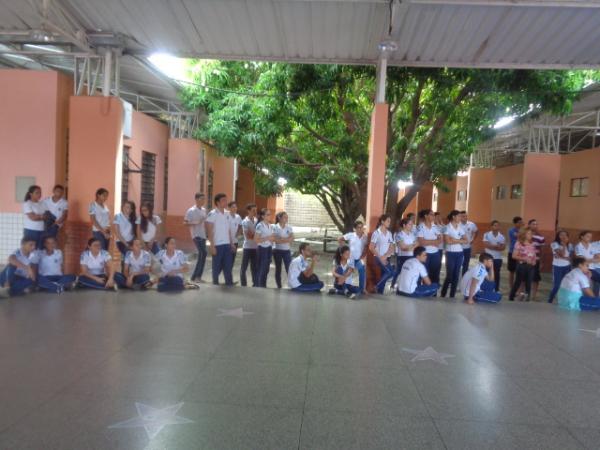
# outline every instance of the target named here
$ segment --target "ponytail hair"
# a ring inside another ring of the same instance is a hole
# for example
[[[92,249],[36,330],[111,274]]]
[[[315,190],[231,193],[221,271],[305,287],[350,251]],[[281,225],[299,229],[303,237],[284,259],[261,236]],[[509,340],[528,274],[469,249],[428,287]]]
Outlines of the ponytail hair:
[[[280,212],[276,214],[275,219],[275,223],[278,224],[280,223],[282,217],[288,214],[284,211],[280,211]]]
[[[166,249],[167,247],[167,246],[171,240],[174,240],[174,237],[169,236],[165,238],[163,246],[163,249]]]
[[[407,218],[402,219],[399,224],[400,230],[402,230],[407,224],[412,223],[412,221],[409,217],[405,217]]]
[[[379,218],[377,224],[377,228],[379,228],[386,220],[390,218],[390,215],[388,214],[382,214]]]
[[[341,263],[342,256],[346,251],[350,251],[350,250],[349,246],[345,245],[344,245],[337,248],[335,254],[334,258],[336,265],[340,265]]]
[[[256,225],[264,221],[266,215],[269,211],[269,209],[267,208],[261,208],[257,215],[257,221]]]
[[[457,215],[458,217],[461,213],[461,212],[457,210],[453,210],[448,214],[447,218],[449,222],[452,222]]]
[[[427,216],[432,212],[432,209],[424,209],[420,211],[419,210],[418,216],[419,220],[420,220],[424,221]]]
[[[103,188],[98,188],[95,194],[96,201],[97,200],[99,196],[109,193],[107,189]]]
[[[31,200],[31,197],[33,193],[37,190],[41,190],[40,186],[36,185],[31,185],[28,189],[25,196],[24,200],[27,201]]]
[[[591,233],[591,231],[589,230],[584,230],[579,233],[579,240],[582,240],[585,235],[589,233]]]

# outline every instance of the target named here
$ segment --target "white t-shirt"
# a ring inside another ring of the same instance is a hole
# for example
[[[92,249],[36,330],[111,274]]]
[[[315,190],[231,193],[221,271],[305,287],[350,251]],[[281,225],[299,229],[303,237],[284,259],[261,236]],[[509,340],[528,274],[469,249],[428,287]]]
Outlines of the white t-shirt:
[[[595,254],[600,253],[599,242],[595,242],[591,243],[586,248],[580,241],[575,247],[575,255],[585,258],[587,260],[593,259]],[[600,263],[590,263],[590,269],[595,269],[600,268]]]
[[[354,263],[353,261],[350,257],[345,265],[340,265],[338,266],[335,261],[334,259],[333,262],[333,268],[336,269],[337,267],[341,267],[344,273],[345,272],[350,268],[354,269]],[[347,278],[345,282],[345,284],[353,285],[353,276],[351,273]],[[334,279],[335,283],[338,284],[338,279]]]
[[[43,202],[46,210],[53,214],[57,220],[61,218],[64,212],[68,210],[68,204],[65,198],[61,198],[55,203],[51,197],[47,197]],[[62,227],[62,224],[58,225]]]
[[[454,239],[462,239],[465,235],[465,231],[464,227],[459,224],[458,223],[456,227],[451,223],[445,226],[444,235],[448,236]],[[446,252],[462,252],[463,248],[463,244],[454,243],[456,244],[446,244]]]
[[[447,227],[449,225],[443,224],[436,224],[436,226],[438,229],[441,235],[444,235]],[[442,239],[440,243],[439,245],[438,243],[438,250],[442,250],[444,249],[446,245],[443,239]]]
[[[415,234],[411,232],[407,233],[404,231],[400,231],[395,234],[394,238],[395,242],[400,243],[404,245],[410,246],[414,245],[417,239]],[[396,251],[397,255],[402,256],[413,256],[413,250],[401,250],[399,243],[396,247]]]
[[[82,254],[80,258],[80,265],[87,267],[88,272],[95,276],[104,275],[105,273],[105,265],[112,260],[112,258],[108,251],[104,250],[100,251],[97,256],[93,255],[90,250],[85,250]]]
[[[93,215],[98,223],[102,228],[108,228],[110,225],[110,214],[109,210],[105,205],[101,205],[94,201],[90,204],[89,209],[89,215]],[[97,232],[104,230],[97,229],[94,223],[92,229]]]
[[[151,267],[151,256],[149,252],[145,250],[141,250],[140,255],[136,258],[133,251],[128,251],[126,255],[124,261],[125,265],[129,266],[130,273],[137,273],[144,272],[146,268]]]
[[[231,235],[231,228],[230,224],[231,216],[227,211],[222,212],[215,208],[208,215],[206,222],[213,224],[213,240],[212,244],[216,246],[230,244],[234,242]]]
[[[232,215],[228,211],[228,213],[230,217],[230,223],[231,233],[233,240],[235,244],[238,240],[238,231],[240,226],[242,222],[242,220],[239,214]]]
[[[38,273],[43,276],[62,276],[63,274],[62,268],[63,260],[63,255],[60,249],[56,249],[49,255],[46,250],[42,250],[38,251]]]
[[[562,245],[554,241],[550,244],[553,254],[553,260],[552,265],[559,267],[566,267],[571,264],[570,257],[573,252],[573,248],[572,244],[567,244],[567,259],[557,258],[554,253],[558,252],[562,257],[563,253]]]
[[[471,267],[463,276],[460,283],[460,289],[464,296],[468,298],[469,293],[472,283],[476,283],[477,287],[475,294],[480,290],[481,285],[488,275],[487,269],[485,267],[480,261],[475,266]]]
[[[254,233],[256,225],[256,218],[251,218],[247,216],[242,220],[241,226],[242,224],[242,229],[244,234],[244,238],[243,249],[256,249],[257,245],[254,239],[255,238],[249,239],[246,234],[250,232]]]
[[[24,228],[29,230],[40,231],[44,230],[44,220],[32,220],[26,215],[30,213],[41,215],[43,215],[46,210],[45,204],[42,202],[35,202],[28,200],[23,204],[24,222]]]
[[[428,227],[423,223],[419,225],[419,229],[416,237],[426,240],[436,240],[442,234],[439,228],[434,224],[431,225],[431,227]],[[427,254],[433,254],[438,252],[439,250],[438,246],[430,245],[426,245],[425,247]]]
[[[126,243],[131,242],[134,238],[133,226],[129,218],[125,216],[122,212],[115,214],[113,219],[113,223],[119,227],[119,231]],[[117,242],[121,240],[117,238]]]
[[[465,222],[467,223],[461,224],[463,226],[466,237],[467,236],[468,240],[468,244],[462,244],[462,249],[467,249],[471,248],[471,245],[475,234],[478,230],[477,226],[472,222],[470,221]]]
[[[569,291],[578,293],[583,294],[583,289],[590,287],[590,281],[588,277],[579,268],[575,268],[565,275],[560,284],[560,288],[565,289]]]
[[[255,226],[255,235],[261,238],[265,238],[273,235],[273,231],[270,224],[264,221],[262,221]],[[260,243],[259,242],[258,246],[265,248],[271,247],[273,245],[271,241],[264,241]]]
[[[157,215],[153,215],[152,220],[149,220],[147,224],[147,229],[144,233],[141,228],[141,217],[136,218],[136,225],[140,226],[141,236],[142,240],[146,243],[154,242],[157,231],[157,226],[162,223],[161,217]]]
[[[275,237],[282,239],[289,238],[293,234],[293,230],[291,226],[287,224],[282,228],[279,223],[272,226],[272,230]],[[275,249],[280,250],[290,250],[290,243],[275,243]]]
[[[427,270],[424,264],[419,261],[418,259],[413,257],[404,262],[402,267],[397,286],[398,291],[408,294],[414,293],[418,285],[419,278],[424,278],[428,276]]]
[[[161,276],[164,276],[168,273],[174,270],[181,269],[187,262],[185,255],[182,250],[176,250],[172,256],[167,255],[167,251],[163,249],[156,255],[156,259],[158,260],[161,265]],[[183,279],[183,274],[179,273],[176,275]]]
[[[21,263],[27,266],[33,265],[37,265],[39,262],[39,256],[37,251],[33,251],[28,255],[24,255],[19,248],[12,255]],[[15,274],[24,277],[28,277],[27,271],[20,268],[15,269]]]
[[[380,227],[374,231],[371,237],[371,243],[375,245],[377,255],[382,257],[384,255],[388,252],[389,248],[393,243],[393,238],[392,234],[389,230],[383,231]]]
[[[365,246],[367,245],[368,237],[366,233],[359,237],[356,232],[350,232],[343,235],[344,240],[348,242],[351,254],[350,256],[352,260],[356,260],[361,259],[362,255],[363,255]]]
[[[197,237],[202,239],[206,239],[206,235],[205,222],[207,215],[206,211],[204,207],[199,208],[195,205],[186,211],[184,218],[185,221],[194,225],[189,227],[192,239]]]
[[[483,239],[484,244],[486,243],[490,245],[501,245],[506,243],[506,240],[503,234],[499,232],[496,236],[492,231],[489,231],[484,234]],[[502,251],[498,250],[491,249],[486,246],[485,252],[491,255],[495,259],[502,259]]]
[[[299,278],[300,274],[306,270],[309,266],[307,262],[301,254],[291,261],[289,268],[288,277],[288,286],[291,288],[295,288],[301,285]]]

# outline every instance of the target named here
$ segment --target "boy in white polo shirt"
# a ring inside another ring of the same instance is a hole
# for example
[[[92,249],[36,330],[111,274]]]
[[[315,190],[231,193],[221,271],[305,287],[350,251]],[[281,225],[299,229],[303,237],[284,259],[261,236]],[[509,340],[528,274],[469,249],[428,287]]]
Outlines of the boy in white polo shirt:
[[[210,250],[212,257],[212,280],[214,285],[219,285],[219,273],[223,272],[225,280],[225,285],[229,286],[233,285],[232,269],[233,265],[233,253],[236,249],[234,245],[234,240],[231,225],[231,214],[226,210],[227,202],[226,194],[220,193],[215,196],[214,201],[215,207],[208,215],[206,222],[206,227],[208,238],[211,244]]]
[[[460,288],[468,304],[474,304],[475,301],[479,302],[498,303],[501,299],[501,294],[495,291],[493,267],[493,258],[490,254],[482,253],[479,257],[478,263],[464,274],[461,283]]]
[[[424,246],[417,246],[413,251],[414,257],[405,261],[401,270],[397,285],[397,295],[401,295],[405,296],[418,298],[435,296],[440,286],[436,283],[432,283],[429,277],[424,263],[426,262],[428,255]]]
[[[314,273],[314,269],[317,262],[317,256],[313,252],[309,244],[304,242],[299,245],[299,255],[291,261],[288,274],[288,285],[292,291],[305,292],[318,292],[323,288],[324,284]]]
[[[204,207],[205,201],[205,197],[203,193],[197,192],[195,195],[195,204],[187,210],[184,219],[184,224],[189,227],[192,239],[197,249],[198,253],[197,261],[191,277],[191,281],[202,281],[202,277],[207,256],[206,243],[207,238],[205,226],[205,222],[207,218],[207,213]]]
[[[502,254],[506,247],[506,240],[504,236],[500,231],[500,223],[496,220],[491,221],[491,231],[486,232],[483,237],[483,242],[485,246],[485,252],[489,254],[493,257],[494,279],[496,292],[499,292],[500,280],[500,276],[502,264]]]

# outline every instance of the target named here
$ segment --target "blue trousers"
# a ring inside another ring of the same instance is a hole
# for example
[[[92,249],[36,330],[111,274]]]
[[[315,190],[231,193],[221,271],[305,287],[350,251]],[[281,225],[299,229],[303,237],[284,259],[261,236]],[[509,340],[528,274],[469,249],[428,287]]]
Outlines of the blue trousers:
[[[98,240],[101,244],[102,249],[106,250],[110,249],[109,248],[110,239],[107,239],[102,232],[94,231],[93,232],[93,237]]]
[[[249,264],[250,266],[251,278],[253,287],[257,287],[257,249],[252,249],[248,248],[243,250],[242,259],[240,270],[240,282],[241,286],[247,286],[247,280],[246,273]]]
[[[564,277],[571,269],[571,265],[565,266],[558,266],[552,265],[553,275],[553,285],[548,299],[548,303],[553,303],[555,297],[560,287],[561,282]]]
[[[375,257],[375,261],[376,261],[381,270],[381,277],[376,285],[376,289],[377,293],[382,294],[384,293],[385,286],[387,282],[393,278],[395,271],[394,267],[388,260],[385,266],[378,257]]]
[[[464,248],[462,252],[463,253],[462,268],[462,275],[463,275],[468,271],[471,255],[471,249],[470,247],[468,248]]]
[[[75,281],[76,277],[73,275],[66,275],[46,276],[38,275],[37,280],[37,284],[40,289],[48,291],[54,293],[60,293],[63,291],[72,287]]]
[[[450,288],[450,297],[454,299],[456,290],[457,289],[460,276],[461,266],[463,262],[463,251],[454,252],[446,251],[446,277],[441,292],[441,296],[445,297],[449,286]]]
[[[494,259],[493,262],[494,279],[495,291],[497,292],[499,291],[500,283],[501,268],[503,263],[503,259]]]
[[[282,285],[281,278],[282,266],[282,262],[285,267],[286,275],[288,272],[290,263],[292,259],[290,250],[285,250],[273,249],[272,253],[275,265],[275,277],[277,288],[281,289]]]
[[[54,224],[52,224],[46,228],[45,234],[45,237],[52,237],[56,239],[60,228],[58,225]]]
[[[12,265],[13,264],[8,264],[2,272],[0,272],[0,287],[5,287],[7,284],[9,288],[9,295],[12,296],[21,295],[25,293],[25,290],[33,286],[34,282],[29,278],[23,277],[17,274],[16,273],[17,267]]]
[[[595,297],[598,297],[600,293],[600,269],[595,269],[591,270],[591,277],[593,282],[593,286],[592,287]]]
[[[416,290],[412,293],[408,293],[397,291],[397,295],[407,296],[408,297],[419,298],[432,297],[436,295],[439,288],[439,284],[433,283],[429,285],[422,284],[417,286]]]
[[[337,294],[341,295],[345,295],[346,293],[357,294],[361,293],[360,288],[356,286],[347,283],[339,284],[334,281],[334,288]],[[336,273],[343,275],[344,272],[341,266],[336,267]]]
[[[86,288],[100,290],[104,290],[108,289],[105,286],[106,281],[107,277],[104,275],[99,276],[105,280],[103,283],[99,283],[96,281],[86,276],[79,276],[78,281],[78,286],[82,288]]]
[[[501,299],[502,295],[498,292],[495,291],[496,286],[495,282],[492,282],[488,280],[484,280],[481,286],[479,291],[475,294],[474,299],[477,302],[494,303],[498,303]]]
[[[207,254],[206,243],[206,239],[199,237],[195,237],[193,240],[198,252],[198,256],[195,268],[191,277],[192,281],[203,278],[202,277],[205,265]]]
[[[42,249],[43,247],[43,239],[45,234],[44,231],[32,230],[28,229],[24,229],[23,237],[28,239],[31,240],[35,241],[36,245],[36,249]]]
[[[359,292],[361,293],[365,292],[366,284],[366,268],[361,259],[356,259],[358,260],[354,260],[354,264],[356,271],[357,269],[359,280]]]
[[[292,291],[299,292],[318,292],[324,287],[324,283],[320,281],[317,283],[302,284],[297,287],[291,289]]]
[[[257,277],[257,287],[267,287],[267,279],[269,271],[272,254],[272,246],[266,247],[258,246],[257,251],[258,274]]]
[[[157,287],[157,292],[179,292],[184,290],[184,281],[182,277],[176,276],[165,276],[160,278]]]
[[[403,256],[397,255],[396,261],[397,261],[396,265],[396,269],[392,281],[392,286],[396,285],[397,279],[399,276],[401,272],[404,262],[411,258],[410,256]]]
[[[151,280],[149,274],[140,274],[134,276],[132,281],[134,285],[144,286],[146,284]],[[127,285],[127,278],[124,274],[120,272],[116,272],[114,275],[114,280],[119,288],[129,288]]]
[[[428,277],[430,278],[431,282],[435,284],[439,284],[440,279],[440,275],[442,256],[442,250],[434,253],[427,253],[427,259],[425,263],[426,268],[428,273]]]
[[[223,273],[225,281],[225,285],[233,285],[232,269],[233,261],[233,256],[230,244],[224,244],[215,246],[216,251],[216,255],[213,256],[212,261],[212,280],[214,285],[219,285],[219,276],[222,271]]]

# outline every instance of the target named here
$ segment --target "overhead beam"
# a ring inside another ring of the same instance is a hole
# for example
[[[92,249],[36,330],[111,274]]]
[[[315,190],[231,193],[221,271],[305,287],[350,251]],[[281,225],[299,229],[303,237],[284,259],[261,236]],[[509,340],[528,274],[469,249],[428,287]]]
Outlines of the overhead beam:
[[[600,8],[600,1],[596,0],[409,0],[412,5],[430,5],[453,6],[488,6],[517,7],[556,7],[571,8],[575,7],[580,8]]]

